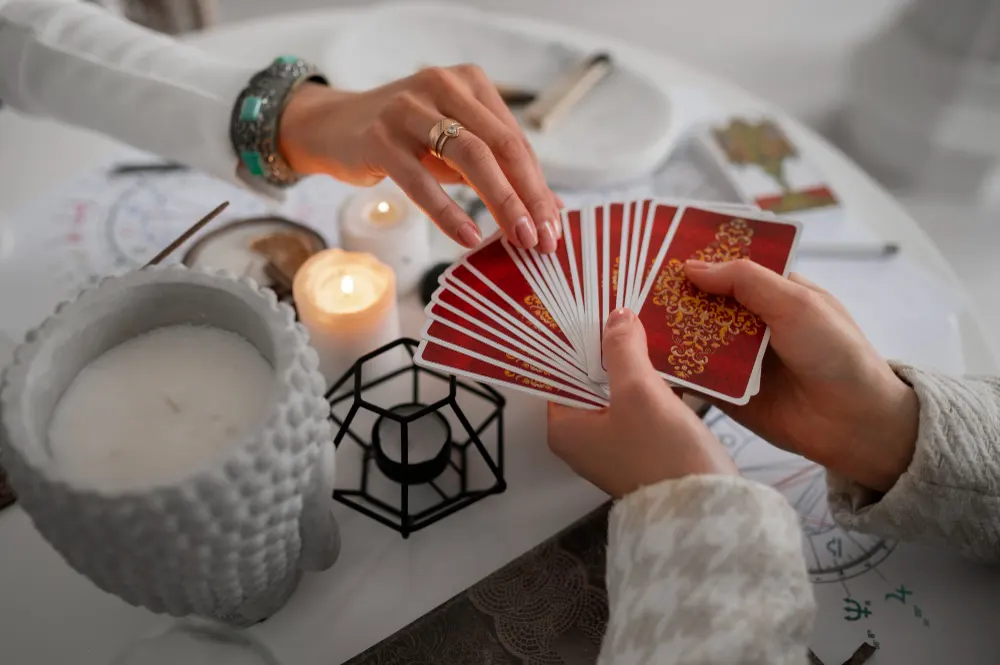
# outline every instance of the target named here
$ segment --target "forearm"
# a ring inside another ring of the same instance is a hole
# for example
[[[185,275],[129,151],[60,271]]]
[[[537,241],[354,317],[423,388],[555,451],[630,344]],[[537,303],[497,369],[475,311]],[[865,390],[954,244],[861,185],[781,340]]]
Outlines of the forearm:
[[[920,403],[919,428],[914,455],[907,469],[886,494],[876,493],[833,473],[829,474],[830,502],[835,518],[845,527],[899,539],[945,545],[977,560],[1000,561],[1000,378],[951,378],[895,363],[895,372],[914,388]]]
[[[643,488],[620,501],[613,510],[609,530],[608,567],[609,623],[599,661],[600,665],[655,663],[659,665],[716,664],[804,665],[816,607],[802,554],[802,539],[796,515],[785,499],[773,489],[733,476],[694,476]]]
[[[224,62],[192,47],[127,22],[91,4],[72,0],[0,0],[0,100],[23,112],[50,117],[83,128],[97,131],[140,149],[149,151],[224,179],[243,184],[237,175],[237,160],[229,140],[229,122],[233,104],[255,69]]]

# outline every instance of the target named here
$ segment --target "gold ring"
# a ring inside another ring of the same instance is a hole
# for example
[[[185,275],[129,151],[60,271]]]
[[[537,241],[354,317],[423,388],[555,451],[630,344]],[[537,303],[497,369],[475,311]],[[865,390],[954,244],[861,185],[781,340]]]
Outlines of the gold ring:
[[[456,120],[449,118],[444,118],[433,126],[429,133],[428,140],[428,145],[432,154],[437,158],[442,159],[442,151],[447,141],[458,136],[460,132],[464,127]]]

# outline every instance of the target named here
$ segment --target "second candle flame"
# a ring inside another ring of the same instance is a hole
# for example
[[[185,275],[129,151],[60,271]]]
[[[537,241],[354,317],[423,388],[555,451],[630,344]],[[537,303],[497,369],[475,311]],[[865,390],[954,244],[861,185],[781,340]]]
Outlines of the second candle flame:
[[[341,291],[346,294],[351,294],[354,290],[354,282],[353,277],[349,275],[346,275],[342,277],[340,285]]]

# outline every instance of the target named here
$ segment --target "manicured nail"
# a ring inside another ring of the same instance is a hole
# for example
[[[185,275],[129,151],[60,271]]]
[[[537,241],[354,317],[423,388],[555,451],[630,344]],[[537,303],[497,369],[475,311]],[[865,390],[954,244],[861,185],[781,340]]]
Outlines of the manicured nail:
[[[553,225],[550,221],[546,220],[539,225],[538,234],[539,239],[538,244],[538,251],[542,253],[550,253],[556,249],[558,242]]]
[[[633,322],[636,318],[634,313],[629,308],[620,308],[613,311],[610,315],[606,324],[605,333],[626,324]]]
[[[482,242],[482,236],[478,227],[471,223],[467,223],[461,225],[457,231],[457,236],[460,243],[464,246],[471,249],[476,247]]]
[[[522,247],[526,249],[532,248],[537,244],[538,240],[537,232],[527,216],[521,216],[515,224],[515,234]]]
[[[561,239],[563,234],[562,224],[561,224],[557,217],[557,221],[551,222],[555,235],[556,239]]]
[[[715,266],[711,263],[695,259],[689,259],[685,261],[685,268],[696,271],[703,271],[712,269]]]

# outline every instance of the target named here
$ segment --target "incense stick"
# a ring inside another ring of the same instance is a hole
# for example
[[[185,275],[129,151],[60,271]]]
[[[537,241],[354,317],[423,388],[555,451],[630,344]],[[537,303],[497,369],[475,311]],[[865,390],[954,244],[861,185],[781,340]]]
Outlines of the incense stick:
[[[609,54],[601,52],[587,58],[573,67],[553,86],[542,92],[524,111],[524,119],[531,128],[541,131],[547,131],[560,120],[598,83],[610,73],[612,66],[612,60]]]
[[[166,258],[187,240],[215,218],[229,205],[229,201],[225,201],[205,216],[199,220],[164,249],[146,264],[144,268],[159,264],[162,260]]]

